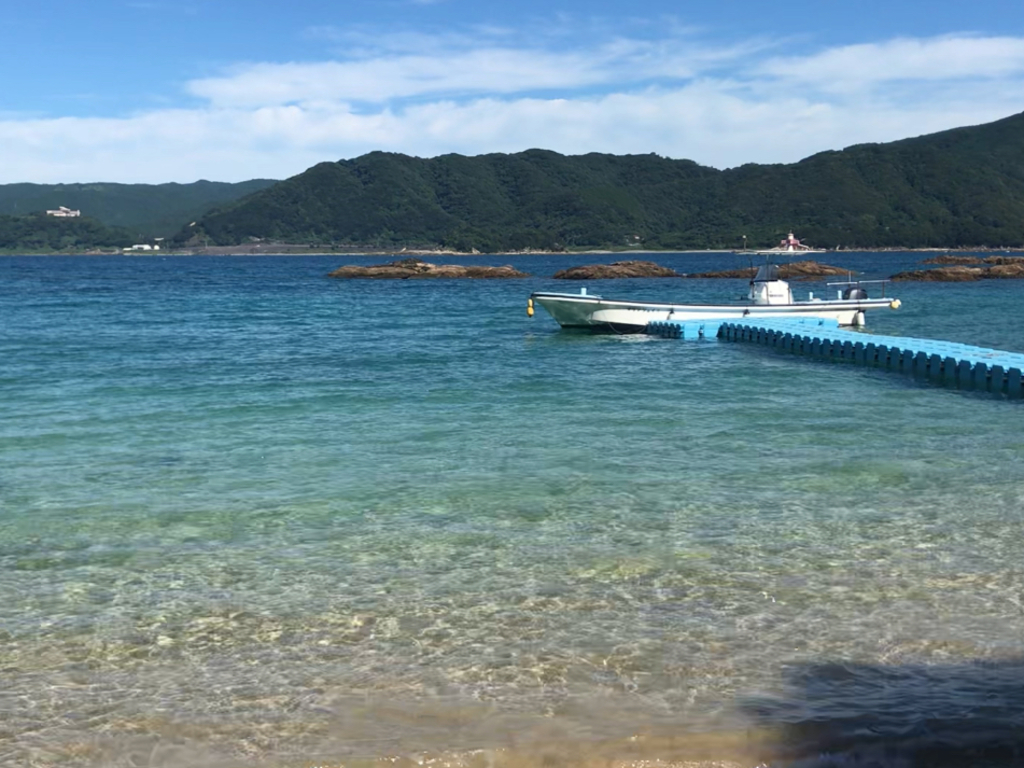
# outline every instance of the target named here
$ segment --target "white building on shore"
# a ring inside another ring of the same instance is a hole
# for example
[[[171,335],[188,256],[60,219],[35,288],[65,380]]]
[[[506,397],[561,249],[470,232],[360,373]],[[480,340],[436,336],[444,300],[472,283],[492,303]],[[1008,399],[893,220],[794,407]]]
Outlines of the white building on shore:
[[[52,210],[46,210],[46,215],[63,218],[72,218],[81,216],[81,210],[73,210],[63,206],[59,206],[58,209]]]

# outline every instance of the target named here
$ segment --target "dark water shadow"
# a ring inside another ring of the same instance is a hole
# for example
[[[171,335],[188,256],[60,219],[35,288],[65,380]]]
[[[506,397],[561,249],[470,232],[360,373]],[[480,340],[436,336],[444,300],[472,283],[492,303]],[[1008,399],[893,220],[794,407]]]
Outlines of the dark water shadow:
[[[774,757],[772,765],[823,768],[827,766],[871,766],[901,768],[943,768],[1024,766],[1024,657],[1009,660],[939,665],[914,664],[894,665],[827,663],[796,665],[784,671],[785,692],[779,697],[748,699],[741,708],[754,725],[776,735],[769,751]]]

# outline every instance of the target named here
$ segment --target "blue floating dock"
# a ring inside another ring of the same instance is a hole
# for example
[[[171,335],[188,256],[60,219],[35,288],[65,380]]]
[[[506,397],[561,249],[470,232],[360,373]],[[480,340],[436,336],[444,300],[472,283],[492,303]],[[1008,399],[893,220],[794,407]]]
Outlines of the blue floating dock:
[[[693,340],[720,338],[722,325],[733,322],[723,318],[715,319],[683,321],[673,320],[649,322],[645,329],[646,334],[670,338]],[[793,318],[782,321],[792,326],[808,327],[826,324],[833,328],[838,328],[838,321],[818,318]]]
[[[705,321],[655,321],[648,324],[645,329],[647,334],[671,338],[693,340],[712,339],[718,337],[723,320],[709,320]]]
[[[878,368],[932,379],[957,388],[1004,394],[1012,398],[1024,398],[1024,354],[936,340],[869,334],[839,328],[836,321],[816,318],[723,321],[658,321],[646,326],[649,334],[671,338],[692,339],[716,338],[729,341],[750,343],[805,356]]]

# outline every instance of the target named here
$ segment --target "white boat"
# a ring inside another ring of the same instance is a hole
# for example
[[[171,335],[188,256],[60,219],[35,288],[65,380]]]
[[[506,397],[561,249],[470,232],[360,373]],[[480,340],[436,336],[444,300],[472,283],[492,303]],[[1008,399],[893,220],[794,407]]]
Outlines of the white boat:
[[[564,328],[582,328],[620,333],[642,333],[650,322],[675,320],[682,321],[754,318],[817,318],[834,319],[842,326],[863,326],[865,312],[874,309],[900,307],[900,300],[884,297],[884,281],[850,281],[827,284],[838,287],[836,299],[820,299],[810,295],[807,300],[795,301],[788,282],[778,278],[778,266],[769,263],[760,267],[751,283],[747,303],[721,304],[683,304],[613,300],[590,294],[583,287],[578,294],[537,291],[531,294],[527,312],[532,316],[534,303],[539,304]],[[864,286],[868,283],[883,283],[882,298],[870,298]]]
[[[739,253],[754,255],[764,255],[769,256],[783,254],[781,255],[791,256],[795,254],[805,254],[822,253],[827,252],[823,249],[816,249],[804,244],[790,232],[787,237],[779,242],[779,245],[773,248],[761,250],[745,250]]]

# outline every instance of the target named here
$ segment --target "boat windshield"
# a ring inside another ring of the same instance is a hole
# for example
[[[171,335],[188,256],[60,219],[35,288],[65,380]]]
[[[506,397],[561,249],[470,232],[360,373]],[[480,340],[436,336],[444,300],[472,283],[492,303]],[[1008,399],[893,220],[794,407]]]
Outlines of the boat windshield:
[[[773,281],[779,279],[779,270],[777,265],[768,263],[759,267],[754,278],[755,282]]]

